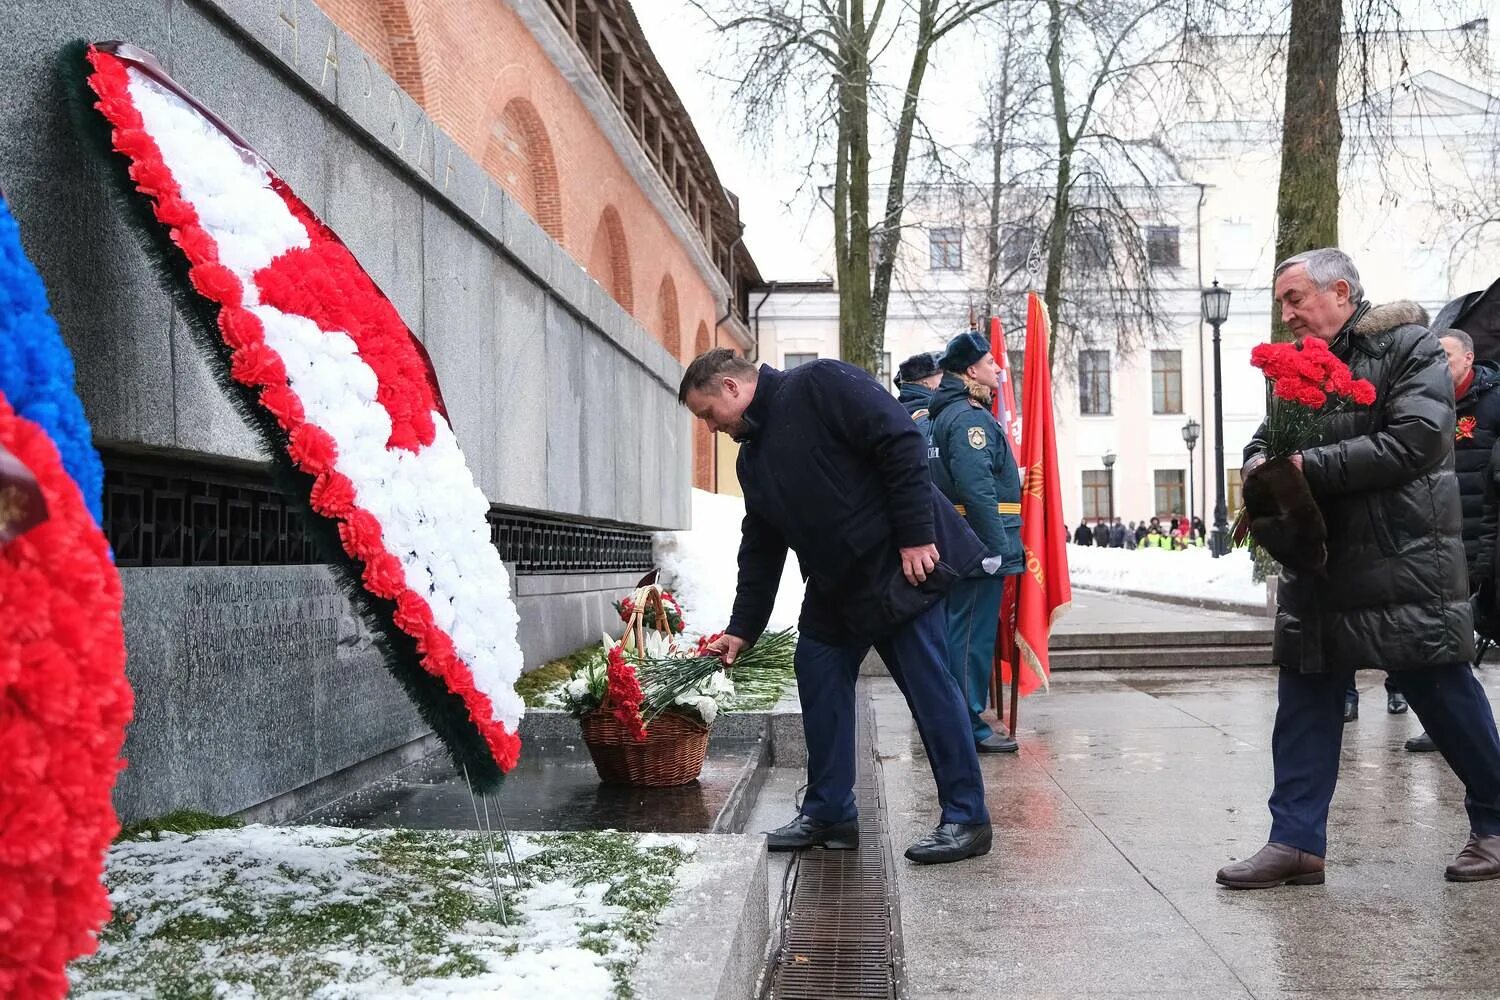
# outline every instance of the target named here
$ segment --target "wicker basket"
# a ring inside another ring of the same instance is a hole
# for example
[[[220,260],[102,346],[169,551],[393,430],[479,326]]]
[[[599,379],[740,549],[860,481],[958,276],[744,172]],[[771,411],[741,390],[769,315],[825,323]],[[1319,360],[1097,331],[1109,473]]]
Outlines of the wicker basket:
[[[629,730],[612,715],[607,700],[605,705],[583,715],[580,720],[584,738],[600,778],[603,783],[651,787],[662,787],[686,784],[698,778],[706,756],[709,730],[703,723],[674,712],[663,713],[649,723],[646,741],[637,741]],[[653,585],[639,588],[633,596],[634,611],[622,641],[626,649],[644,650],[644,612],[648,603],[655,605],[657,612],[656,621],[665,627],[667,619],[659,588]]]

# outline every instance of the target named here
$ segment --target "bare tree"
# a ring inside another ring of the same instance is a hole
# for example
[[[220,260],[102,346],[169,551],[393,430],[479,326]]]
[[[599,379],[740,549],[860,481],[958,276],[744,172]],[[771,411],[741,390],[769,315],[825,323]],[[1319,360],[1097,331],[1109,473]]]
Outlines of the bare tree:
[[[837,284],[840,300],[840,354],[843,359],[873,372],[878,370],[893,274],[900,244],[908,164],[917,127],[921,90],[935,48],[951,32],[1000,4],[1003,0],[907,0],[899,6],[878,0],[804,0],[690,0],[730,44],[729,57],[736,67],[733,95],[743,111],[745,131],[756,132],[772,126],[775,117],[810,128],[815,149],[834,148],[832,204]],[[871,221],[872,105],[878,85],[878,60],[909,45],[911,53],[892,126],[890,162],[883,214]]]
[[[1305,250],[1338,245],[1339,195],[1339,170],[1343,131],[1339,100],[1338,75],[1343,34],[1342,0],[1292,0],[1290,32],[1287,45],[1285,97],[1282,121],[1281,167],[1277,208],[1276,259],[1280,261]],[[1282,323],[1279,310],[1272,309],[1272,341],[1292,340],[1291,331]]]

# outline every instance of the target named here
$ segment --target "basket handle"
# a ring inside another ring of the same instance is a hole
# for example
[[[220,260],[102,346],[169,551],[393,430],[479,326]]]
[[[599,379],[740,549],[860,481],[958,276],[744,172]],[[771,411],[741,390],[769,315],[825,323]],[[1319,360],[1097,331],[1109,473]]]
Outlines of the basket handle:
[[[671,634],[661,590],[659,586],[652,584],[637,589],[632,596],[633,612],[622,640],[623,648],[628,651],[633,647],[637,653],[644,654],[645,646],[645,627],[644,620],[646,608],[648,604],[654,607],[656,612],[657,631],[669,637]]]

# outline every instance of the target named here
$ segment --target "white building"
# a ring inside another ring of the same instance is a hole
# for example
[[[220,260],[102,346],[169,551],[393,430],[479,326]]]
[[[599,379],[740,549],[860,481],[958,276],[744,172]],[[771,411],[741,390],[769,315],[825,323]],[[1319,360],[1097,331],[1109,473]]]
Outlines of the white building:
[[[1233,293],[1229,318],[1222,328],[1224,459],[1230,512],[1237,507],[1241,450],[1264,414],[1264,380],[1249,364],[1250,348],[1270,337],[1279,160],[1279,74],[1223,72],[1230,84],[1180,102],[1172,120],[1155,125],[1177,162],[1154,179],[1153,210],[1137,214],[1151,252],[1153,281],[1172,326],[1123,358],[1110,344],[1086,345],[1053,380],[1066,522],[1116,514],[1128,520],[1191,512],[1210,522],[1214,502],[1212,334],[1200,317],[1200,290],[1216,279]],[[1482,68],[1488,27],[1483,21],[1402,41],[1406,63],[1371,61],[1375,93],[1347,101],[1340,223],[1341,245],[1355,259],[1372,302],[1414,298],[1434,313],[1450,298],[1490,284],[1500,272],[1500,243],[1478,243],[1448,196],[1483,197],[1495,182],[1499,107]],[[886,370],[917,351],[937,350],[984,308],[984,214],[954,207],[932,211],[932,205],[953,199],[923,198],[908,210],[899,287],[892,294],[886,332]],[[761,360],[786,368],[816,357],[837,357],[837,295],[831,282],[802,282],[769,288],[756,314]],[[1255,38],[1199,38],[1221,66],[1239,59],[1251,65]],[[1203,427],[1191,464],[1181,430],[1191,418]],[[1466,64],[1452,56],[1455,45],[1479,46],[1480,57]],[[1008,328],[1014,368],[1023,331]]]

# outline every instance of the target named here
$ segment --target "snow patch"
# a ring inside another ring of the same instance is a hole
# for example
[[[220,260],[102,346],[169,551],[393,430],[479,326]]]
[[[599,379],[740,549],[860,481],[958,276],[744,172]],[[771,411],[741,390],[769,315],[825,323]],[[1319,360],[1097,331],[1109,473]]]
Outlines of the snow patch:
[[[692,529],[685,531],[656,533],[655,540],[655,562],[662,571],[662,584],[675,594],[692,629],[705,634],[721,631],[729,622],[735,594],[738,570],[737,559],[745,510],[743,498],[692,490]],[[804,587],[795,554],[789,552],[768,630],[796,627]]]
[[[1077,588],[1110,592],[1129,592],[1209,600],[1263,609],[1266,602],[1265,584],[1252,581],[1253,562],[1247,549],[1238,549],[1216,560],[1205,547],[1176,551],[1149,548],[1133,550],[1070,546],[1067,551],[1072,585]]]

